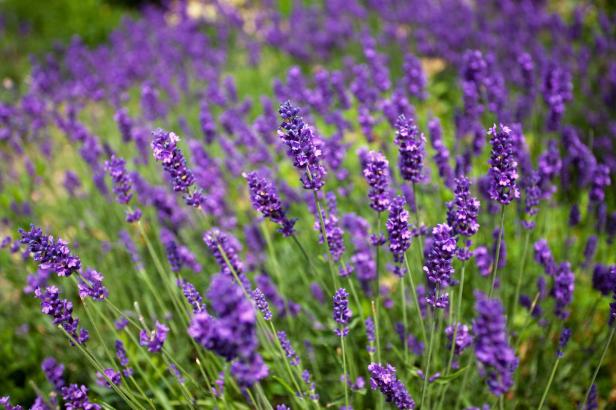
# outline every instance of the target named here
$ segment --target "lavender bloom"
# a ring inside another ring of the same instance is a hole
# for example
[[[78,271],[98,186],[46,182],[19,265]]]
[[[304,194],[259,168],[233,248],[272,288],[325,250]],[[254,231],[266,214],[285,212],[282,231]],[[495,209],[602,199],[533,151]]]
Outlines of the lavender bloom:
[[[452,276],[454,272],[452,263],[456,248],[456,241],[453,235],[452,228],[446,224],[440,224],[432,229],[433,239],[432,245],[427,255],[423,269],[429,282],[433,286],[432,295],[428,295],[428,300],[431,305],[436,308],[444,308],[448,302],[448,298],[447,294],[440,294],[441,290],[449,286],[452,282]]]
[[[593,383],[590,390],[588,397],[585,404],[585,410],[597,410],[598,408],[598,399],[597,388],[596,384]]]
[[[368,346],[366,348],[369,353],[373,353],[377,351],[374,345],[376,340],[375,333],[375,327],[373,319],[369,316],[365,321],[366,334],[368,342],[369,342]]]
[[[320,161],[322,155],[321,148],[321,141],[313,135],[313,130],[305,124],[301,116],[299,116],[300,110],[297,106],[292,105],[289,100],[280,106],[279,112],[282,119],[278,133],[282,141],[287,146],[287,154],[292,160],[295,167],[303,172],[300,178],[304,188],[310,190],[318,191],[324,186],[325,182],[326,171]]]
[[[421,100],[425,99],[426,95],[426,78],[422,68],[420,60],[411,54],[406,54],[404,58],[403,70],[404,72],[404,79],[407,90],[410,95]]]
[[[376,212],[382,212],[388,209],[390,203],[389,192],[389,162],[381,152],[370,151],[366,153],[360,151],[360,157],[362,164],[363,174],[370,188],[368,195],[371,201],[370,205]]]
[[[81,187],[81,181],[78,175],[71,171],[66,171],[64,176],[63,185],[66,190],[70,196],[75,196],[77,189]]]
[[[376,266],[373,255],[372,249],[369,238],[369,233],[370,227],[367,221],[360,217],[354,214],[347,214],[343,216],[343,226],[348,232],[355,249],[353,254],[350,259],[357,277],[361,284],[364,291],[370,291],[370,282],[376,278]]]
[[[337,207],[335,194],[328,192],[326,198],[328,211],[327,213],[321,209],[328,249],[334,261],[339,261],[345,250],[343,235],[343,231],[340,226],[337,214]],[[320,223],[318,219],[315,223],[315,229],[320,230]],[[322,234],[320,234],[320,242],[323,242]]]
[[[269,303],[267,301],[265,296],[262,291],[258,287],[252,292],[252,296],[255,302],[256,308],[262,313],[264,320],[271,320],[272,314],[269,307]]]
[[[511,129],[501,124],[498,128],[494,125],[489,131],[491,138],[492,150],[489,162],[490,166],[489,172],[490,180],[490,186],[489,191],[490,199],[497,201],[503,205],[509,204],[513,200],[519,198],[520,194],[518,186],[516,182],[518,178],[517,167],[517,159],[513,147],[513,139]]]
[[[487,277],[490,275],[491,271],[492,258],[486,246],[481,246],[476,248],[473,252],[473,256],[475,257],[475,261],[480,274],[485,277]]]
[[[562,358],[564,354],[564,351],[569,341],[571,334],[571,330],[568,328],[564,328],[561,333],[561,334],[559,338],[559,347],[557,351],[557,357]]]
[[[112,384],[118,386],[121,382],[121,374],[112,368],[104,369],[102,374],[99,372],[96,373],[97,379],[97,384],[104,387],[111,388]]]
[[[278,331],[277,334],[280,343],[288,359],[290,359],[289,362],[292,366],[298,366],[300,361],[298,356],[292,346],[285,332],[283,331]]]
[[[507,392],[513,384],[513,374],[519,364],[513,349],[508,344],[508,337],[506,331],[506,323],[503,307],[498,299],[488,299],[482,292],[476,292],[476,300],[475,308],[477,315],[473,323],[475,354],[479,364],[479,371],[482,376],[487,378],[488,387],[493,394],[499,396]]]
[[[555,300],[555,312],[558,317],[565,320],[570,314],[565,310],[571,303],[573,298],[574,284],[575,278],[570,265],[567,261],[560,264],[554,276],[554,285],[552,290],[552,294]]]
[[[63,377],[64,369],[65,368],[63,364],[59,363],[52,357],[47,357],[42,361],[41,367],[45,376],[49,383],[53,385],[56,391],[60,391],[65,385]]]
[[[193,312],[196,313],[200,312],[204,310],[204,305],[203,300],[201,296],[193,284],[181,278],[177,280],[177,284],[181,289],[186,299],[193,309]]]
[[[21,237],[20,243],[26,245],[28,251],[32,254],[35,261],[38,262],[40,269],[53,271],[60,276],[70,276],[71,274],[79,271],[81,263],[79,258],[71,254],[68,243],[59,238],[56,242],[52,235],[43,236],[41,229],[31,225],[29,232],[22,229],[19,230]]]
[[[130,223],[134,223],[140,220],[142,216],[142,211],[138,208],[136,208],[132,211],[127,210],[125,214],[125,218],[126,222]]]
[[[114,120],[117,124],[118,128],[120,131],[122,138],[123,142],[128,142],[132,140],[132,131],[134,124],[126,109],[122,108],[117,111],[114,116]]]
[[[370,384],[372,390],[380,390],[382,394],[384,394],[386,401],[393,404],[398,409],[415,409],[415,403],[406,388],[396,376],[396,369],[388,363],[384,368],[382,365],[376,363],[372,363],[368,366],[368,370],[370,373]]]
[[[123,342],[120,340],[116,340],[115,343],[116,356],[120,362],[121,366],[126,367],[128,366],[129,362],[125,348]]]
[[[405,202],[403,198],[397,195],[392,201],[389,208],[389,215],[386,223],[386,227],[389,237],[389,247],[394,257],[394,260],[398,263],[402,262],[404,254],[411,244],[411,233],[409,229],[408,222],[409,215],[407,210],[404,208]]]
[[[549,276],[553,276],[556,270],[556,264],[552,255],[551,251],[547,242],[545,239],[541,239],[534,244],[534,259],[543,267],[545,271]]]
[[[42,312],[53,318],[53,324],[60,326],[69,334],[70,334],[77,343],[82,344],[88,340],[89,336],[87,330],[83,329],[78,330],[79,319],[72,317],[73,309],[73,303],[65,299],[60,299],[58,287],[51,286],[42,291],[39,287],[35,291],[35,296],[41,300],[41,308]]]
[[[239,253],[241,249],[241,245],[237,239],[230,235],[217,229],[212,229],[204,234],[203,239],[213,255],[220,268],[222,273],[234,277],[234,273],[238,276],[244,287],[247,290],[251,288],[250,284],[247,278],[243,273],[244,267],[239,257]],[[225,262],[225,257],[229,263]]]
[[[449,162],[450,154],[442,138],[442,131],[440,122],[438,118],[434,117],[429,120],[428,124],[428,128],[432,145],[435,151],[433,158],[437,166],[440,177],[442,178],[446,186],[451,188],[453,185],[454,172]]]
[[[594,203],[600,203],[604,201],[605,197],[605,188],[611,184],[610,175],[610,169],[606,165],[600,164],[596,166],[592,175],[591,187],[589,195],[590,201]]]
[[[177,146],[179,138],[175,133],[166,131],[160,128],[153,131],[153,140],[151,144],[153,152],[154,158],[162,163],[163,167],[173,182],[173,190],[177,192],[181,192],[185,194],[184,199],[189,206],[199,207],[203,199],[200,192],[196,191],[191,192],[191,188],[193,188],[195,180],[192,172],[188,169],[185,158],[181,150]]]
[[[100,410],[102,407],[97,404],[90,402],[88,398],[88,391],[87,387],[83,385],[71,384],[70,386],[62,388],[61,393],[66,409],[67,410]]]
[[[157,321],[154,330],[150,331],[142,330],[140,332],[140,345],[148,348],[146,349],[150,352],[156,353],[161,351],[169,330],[169,328],[163,324]]]
[[[460,323],[456,323],[458,324],[447,326],[445,333],[448,338],[448,345],[447,350],[451,349],[454,332],[456,333],[454,352],[455,355],[459,355],[463,352],[465,348],[472,344],[473,340],[472,336],[470,333],[468,326]]]
[[[78,283],[79,295],[82,300],[88,297],[94,300],[99,301],[106,299],[108,296],[108,291],[102,283],[104,276],[98,272],[92,269],[87,269],[79,276]]]
[[[250,195],[250,199],[254,208],[265,216],[281,226],[280,231],[285,237],[293,235],[294,229],[295,219],[288,219],[277,192],[273,184],[265,178],[260,177],[255,171],[242,175],[247,179]]]
[[[590,263],[596,252],[598,241],[598,239],[596,235],[592,235],[588,237],[583,253],[584,257],[584,267],[587,267]]]
[[[347,291],[343,288],[339,288],[336,292],[333,298],[333,317],[336,322],[341,325],[341,329],[337,328],[335,331],[338,336],[345,336],[348,334],[348,330],[347,326],[351,318],[352,314],[351,310],[349,308],[348,299],[348,295]]]
[[[412,119],[407,120],[404,115],[400,115],[396,122],[396,134],[394,142],[399,148],[399,168],[401,176],[403,179],[412,183],[419,183],[422,178],[422,172],[424,152],[424,146],[425,138],[418,130]]]
[[[477,219],[480,203],[475,197],[471,196],[470,189],[470,182],[467,177],[461,176],[455,180],[456,187],[454,200],[447,203],[448,212],[447,213],[447,219],[448,225],[452,227],[454,234],[469,237],[477,233],[479,229],[479,225]]]
[[[7,410],[23,410],[23,407],[19,405],[11,405],[9,396],[2,396],[4,397],[0,397],[0,405],[5,406],[3,407]]]
[[[616,291],[616,265],[609,266],[600,264],[597,264],[593,270],[592,283],[593,288],[598,291],[603,295],[606,296],[611,293]]]
[[[109,160],[105,162],[105,170],[108,172],[112,179],[113,187],[113,191],[115,194],[118,202],[122,204],[128,204],[132,197],[132,185],[131,180],[126,170],[124,158],[119,157],[114,154]]]

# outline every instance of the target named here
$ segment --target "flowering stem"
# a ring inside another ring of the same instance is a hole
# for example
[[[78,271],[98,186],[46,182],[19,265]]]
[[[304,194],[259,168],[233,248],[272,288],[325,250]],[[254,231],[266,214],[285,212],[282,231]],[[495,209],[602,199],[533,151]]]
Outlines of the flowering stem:
[[[430,337],[430,341],[427,359],[424,372],[423,384],[420,408],[423,410],[428,388],[428,381],[430,373],[430,365],[433,348],[437,325],[438,320],[439,316],[438,311],[432,316],[433,322],[432,331]]]
[[[290,366],[288,358],[280,340],[278,334],[272,321],[273,320],[269,320],[270,327],[272,332],[276,339],[278,347],[282,355],[286,368],[293,383],[298,393],[301,393],[301,389]]]
[[[561,358],[557,357],[554,364],[547,384],[545,388],[539,405],[537,409],[540,410],[542,409],[548,394],[550,388],[554,378]]]
[[[518,275],[518,279],[514,296],[513,308],[509,315],[510,319],[516,312],[518,307],[519,297],[524,269],[528,251],[528,247],[530,236],[530,230],[526,230],[525,239],[522,259],[520,265],[520,269]]]
[[[375,300],[371,301],[372,312],[374,317],[375,330],[376,350],[377,356],[377,360],[380,364],[381,363],[380,356],[380,348],[379,327],[379,323],[376,305],[375,304]]]
[[[406,366],[408,359],[408,344],[406,335],[408,331],[407,309],[406,296],[405,284],[404,279],[404,275],[400,279],[402,305],[404,330],[403,335],[404,357],[404,363]],[[407,274],[411,274],[408,271]]]
[[[501,205],[500,227],[499,232],[497,243],[495,258],[492,268],[491,279],[491,283],[490,290],[487,297],[491,298],[493,294],[494,289],[496,280],[496,272],[498,268],[500,253],[501,244],[503,236],[504,216],[505,210],[505,206]]]
[[[404,259],[408,274],[411,286],[411,289],[416,307],[424,344],[424,346],[428,344],[427,342],[427,338],[425,326],[423,319],[419,302],[413,277],[408,260],[406,253],[404,255]]]
[[[326,246],[327,254],[327,258],[330,271],[334,288],[335,289],[339,287],[335,271],[334,264],[329,245],[327,238],[322,208],[317,194],[317,191],[313,190],[313,195],[319,217],[319,220],[321,235]]]
[[[593,374],[591,381],[587,390],[585,394],[584,399],[581,405],[583,406],[586,402],[590,393],[592,386],[595,382],[597,376],[603,361],[607,353],[610,344],[616,331],[616,326],[612,326],[612,329],[604,347],[603,351],[598,364]]]
[[[371,301],[372,305],[373,314],[375,318],[375,334],[377,350],[377,361],[381,363],[380,347],[379,326],[379,320],[378,318],[380,306],[380,246],[377,242],[376,249],[376,259],[375,263],[376,269],[376,287],[374,295],[374,299]],[[380,240],[381,230],[381,213],[377,213],[377,231],[376,235]]]
[[[345,348],[344,337],[344,329],[340,329],[340,335],[341,347],[343,363],[343,375],[344,375],[343,379],[345,399],[345,409],[349,409],[348,385],[348,381],[347,379],[348,377],[347,372]]]

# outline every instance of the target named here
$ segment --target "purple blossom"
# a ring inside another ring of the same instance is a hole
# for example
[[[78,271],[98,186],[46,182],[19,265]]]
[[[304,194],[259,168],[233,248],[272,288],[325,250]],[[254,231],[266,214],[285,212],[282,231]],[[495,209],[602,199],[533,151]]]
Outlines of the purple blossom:
[[[411,234],[408,222],[409,215],[408,211],[404,208],[405,202],[403,198],[397,195],[391,202],[389,209],[389,215],[386,223],[386,227],[389,238],[389,247],[394,257],[394,260],[398,263],[402,262],[404,254],[411,244]]]
[[[534,257],[537,262],[544,268],[546,275],[553,276],[556,270],[556,264],[548,244],[545,239],[541,239],[534,244]]]
[[[186,299],[193,309],[193,312],[196,313],[200,312],[204,310],[204,305],[202,297],[193,284],[183,279],[179,278],[177,281],[177,284],[181,289]]]
[[[78,329],[79,319],[73,317],[73,303],[65,299],[60,299],[58,287],[52,286],[48,286],[44,291],[39,288],[35,289],[35,295],[41,302],[41,311],[54,319],[52,324],[60,326],[79,344],[83,344],[88,340],[89,335],[86,329]]]
[[[575,277],[573,273],[569,262],[562,262],[559,266],[554,276],[554,283],[552,291],[552,295],[555,300],[555,313],[560,319],[565,319],[569,316],[569,312],[566,310],[573,300],[574,285]]]
[[[300,360],[297,354],[293,348],[285,332],[283,331],[278,331],[277,334],[280,344],[286,355],[289,360],[289,363],[293,366],[299,366]]]
[[[422,181],[422,174],[425,138],[418,130],[412,119],[407,119],[404,115],[400,115],[396,122],[396,134],[394,142],[399,148],[399,168],[401,176],[404,180],[408,181],[414,184]]]
[[[596,203],[600,203],[604,201],[605,197],[605,188],[611,184],[610,175],[610,169],[606,165],[600,164],[596,166],[592,175],[591,186],[589,196],[591,202]]]
[[[232,277],[237,274],[239,279],[246,290],[251,288],[250,284],[243,272],[244,266],[238,254],[241,250],[241,246],[238,240],[231,235],[216,229],[212,229],[204,234],[203,239],[210,251],[213,255],[221,270],[221,272]]]
[[[339,336],[345,336],[348,334],[348,330],[347,326],[351,318],[352,314],[351,310],[349,309],[348,296],[348,292],[343,288],[339,288],[336,292],[333,298],[333,317],[337,324],[338,324],[342,327],[336,329],[336,334]]]
[[[450,164],[450,153],[442,138],[442,130],[440,122],[437,117],[434,117],[429,120],[428,125],[430,140],[435,152],[433,157],[438,169],[439,175],[443,180],[444,184],[451,189],[453,185],[454,172]]]
[[[516,182],[518,178],[517,165],[517,158],[513,148],[513,139],[511,129],[501,124],[498,128],[494,125],[489,131],[491,138],[492,150],[489,162],[490,166],[489,172],[490,182],[489,194],[491,199],[497,201],[503,205],[507,205],[513,200],[519,198],[520,194],[518,186]]]
[[[11,405],[9,396],[4,396],[0,397],[0,405],[5,406],[3,407],[7,410],[23,410],[23,407],[19,405]]]
[[[118,202],[122,204],[128,204],[132,197],[132,183],[125,166],[125,161],[124,159],[113,154],[109,160],[105,162],[105,168],[111,177],[113,185],[113,191],[115,194]]]
[[[609,266],[600,264],[596,264],[594,268],[592,278],[592,285],[595,290],[599,291],[602,295],[606,296],[616,291],[616,265]]]
[[[405,85],[406,86],[408,94],[421,100],[425,99],[427,93],[425,89],[427,80],[419,59],[411,54],[406,54],[404,58],[403,68]]]
[[[61,276],[68,276],[80,270],[81,263],[79,258],[71,253],[67,243],[61,239],[55,241],[52,235],[44,236],[41,229],[31,224],[29,232],[22,229],[19,230],[21,237],[20,243],[26,245],[28,251],[32,254],[35,261],[39,263],[39,268],[45,270],[50,270]]]
[[[360,152],[360,158],[362,165],[363,175],[369,186],[369,193],[370,205],[376,212],[382,212],[388,209],[390,203],[389,186],[389,163],[382,153],[373,151],[367,152]]]
[[[507,392],[513,384],[513,375],[518,365],[518,360],[513,349],[508,345],[508,336],[506,332],[506,321],[503,307],[498,299],[490,299],[480,292],[476,292],[476,301],[475,308],[477,315],[473,323],[475,354],[479,364],[480,375],[487,378],[488,387],[493,394],[499,396]]]
[[[559,345],[557,353],[558,358],[562,358],[564,354],[564,350],[565,350],[571,336],[571,330],[568,328],[563,328],[563,329],[559,338]]]
[[[337,213],[337,207],[335,194],[331,192],[328,192],[326,197],[327,201],[327,213],[322,208],[322,216],[328,249],[334,261],[339,261],[345,250],[343,235],[344,233],[340,225]],[[320,230],[320,222],[318,219],[315,223],[315,229]],[[322,244],[323,242],[322,234],[320,234],[319,239]]]
[[[155,325],[155,329],[151,331],[143,330],[140,331],[140,345],[146,347],[149,352],[157,353],[161,351],[169,331],[169,328],[165,325],[157,321]]]
[[[111,388],[112,384],[118,386],[121,382],[121,374],[112,368],[103,369],[103,373],[97,372],[96,377],[97,375],[97,384],[104,387]]]
[[[54,389],[59,392],[65,386],[65,382],[63,378],[64,370],[64,365],[58,362],[52,357],[47,357],[42,361],[41,367],[45,376],[49,383],[53,385]]]
[[[448,210],[447,215],[448,225],[452,227],[454,234],[469,237],[477,233],[479,229],[479,225],[477,222],[477,218],[480,206],[479,200],[472,196],[470,192],[470,182],[467,177],[462,176],[455,179],[455,195],[454,200],[447,203]]]
[[[116,356],[121,365],[121,366],[126,368],[128,366],[129,362],[125,348],[123,342],[120,340],[116,340],[115,343]]]
[[[257,287],[252,293],[253,299],[257,308],[262,314],[265,320],[271,320],[272,314],[265,296],[262,291]]]
[[[88,398],[88,388],[83,385],[71,384],[69,387],[62,387],[61,394],[66,410],[100,410],[102,407],[97,404],[90,402]]]
[[[368,370],[370,373],[370,385],[372,390],[379,390],[385,396],[385,400],[389,403],[392,403],[397,409],[415,409],[415,403],[403,384],[396,376],[396,369],[388,363],[384,368],[382,365],[376,363],[372,363],[368,366]]]
[[[259,176],[255,171],[242,175],[247,179],[250,195],[250,199],[254,208],[264,216],[270,219],[281,226],[280,231],[285,237],[293,235],[294,229],[295,219],[288,219],[275,187],[272,183],[265,178]]]
[[[464,350],[464,349],[472,344],[473,340],[472,336],[468,327],[463,324],[457,323],[453,325],[447,326],[445,330],[445,334],[448,339],[448,345],[447,349],[450,351],[453,337],[455,332],[455,340],[454,355],[460,355]]]
[[[427,255],[423,269],[430,284],[433,287],[432,294],[428,296],[429,302],[434,308],[444,308],[447,304],[448,299],[447,294],[441,294],[440,292],[451,284],[454,271],[452,263],[456,248],[456,241],[454,237],[452,228],[446,224],[440,224],[432,229],[433,239],[432,245]]]
[[[78,283],[79,295],[82,300],[88,297],[94,300],[99,301],[106,299],[109,293],[105,286],[101,283],[104,279],[103,275],[96,271],[88,268],[79,276]]]

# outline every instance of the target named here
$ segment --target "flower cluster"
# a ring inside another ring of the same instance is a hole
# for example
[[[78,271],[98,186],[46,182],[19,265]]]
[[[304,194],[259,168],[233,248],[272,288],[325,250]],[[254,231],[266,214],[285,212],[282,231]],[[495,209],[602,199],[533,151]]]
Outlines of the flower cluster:
[[[52,235],[43,235],[41,229],[31,224],[30,231],[20,230],[21,238],[20,242],[26,246],[28,251],[32,254],[34,259],[39,265],[40,269],[53,271],[60,276],[69,276],[74,273],[79,272],[81,266],[81,262],[79,258],[71,253],[67,243],[61,239],[55,241]]]
[[[411,242],[411,234],[408,222],[409,215],[408,211],[404,208],[405,202],[403,198],[397,195],[391,202],[389,209],[389,215],[386,223],[386,227],[389,237],[389,248],[393,255],[396,262],[400,263],[403,259],[404,254],[409,247]]]
[[[277,192],[273,184],[265,178],[258,175],[258,173],[254,171],[244,175],[248,183],[250,197],[253,207],[265,217],[270,219],[281,226],[280,231],[284,236],[293,236],[295,219],[288,219]]]
[[[41,311],[51,317],[54,324],[62,327],[71,337],[71,343],[84,344],[89,338],[88,331],[82,328],[78,330],[79,319],[73,317],[73,303],[65,299],[60,299],[58,287],[50,286],[43,290],[38,287],[35,291],[35,295],[41,302]]]
[[[479,229],[479,225],[477,220],[480,204],[479,200],[472,196],[470,192],[470,181],[463,176],[455,179],[455,196],[453,201],[447,203],[447,220],[448,224],[452,229],[454,234],[469,237],[477,233]]]
[[[369,193],[370,205],[376,212],[382,212],[388,209],[390,203],[389,184],[389,162],[382,153],[373,151],[367,152],[360,152],[360,158],[362,165],[363,175],[369,186]]]
[[[510,128],[501,124],[497,128],[496,124],[488,131],[491,136],[492,152],[489,160],[490,170],[489,168],[490,183],[489,191],[490,199],[497,201],[502,205],[506,205],[515,199],[519,199],[520,193],[517,183],[518,176],[517,167],[517,157],[513,145],[513,139],[512,132]]]
[[[396,375],[396,369],[388,363],[385,367],[376,363],[372,363],[368,366],[368,370],[370,373],[370,385],[373,390],[378,390],[385,396],[385,400],[389,403],[391,403],[398,409],[415,409],[415,402],[408,392],[406,388]]]
[[[433,240],[432,245],[426,258],[423,270],[425,273],[429,284],[433,287],[432,294],[428,296],[428,301],[434,308],[445,308],[448,304],[448,295],[440,292],[451,285],[454,271],[452,263],[456,248],[456,241],[451,227],[446,224],[440,224],[432,229]]]
[[[424,153],[424,147],[425,139],[423,135],[419,133],[417,127],[411,119],[407,119],[404,115],[400,115],[396,122],[396,133],[394,141],[399,148],[399,167],[400,173],[403,179],[414,184],[421,182],[422,178],[422,173]]]
[[[346,336],[348,333],[348,328],[347,326],[352,316],[352,312],[349,308],[348,297],[348,292],[343,288],[339,288],[336,292],[333,298],[333,317],[335,321],[341,327],[334,330],[338,336]]]
[[[167,326],[157,321],[155,325],[155,329],[150,331],[143,329],[141,330],[139,335],[140,343],[142,346],[146,347],[149,352],[157,353],[161,351],[166,340],[169,329]]]

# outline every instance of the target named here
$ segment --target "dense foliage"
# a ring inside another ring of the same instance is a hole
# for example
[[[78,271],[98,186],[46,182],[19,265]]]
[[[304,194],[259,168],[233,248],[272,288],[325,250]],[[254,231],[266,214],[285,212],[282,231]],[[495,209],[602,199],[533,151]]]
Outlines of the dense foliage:
[[[0,107],[0,404],[8,409],[309,408],[379,409],[602,408],[614,407],[612,349],[616,315],[616,197],[610,180],[616,171],[616,14],[587,3],[571,8],[536,0],[442,0],[383,1],[333,0],[311,5],[270,2],[178,1],[125,18],[99,46],[88,46],[78,36],[33,61],[29,77]]]

